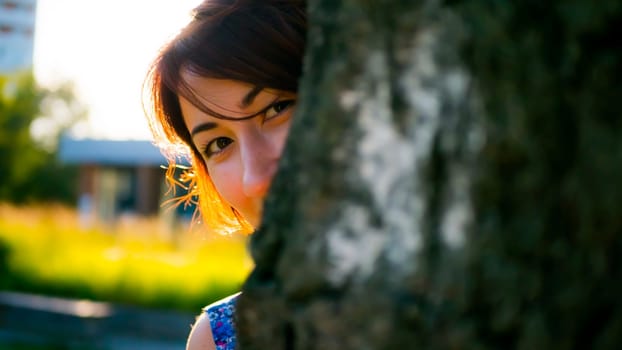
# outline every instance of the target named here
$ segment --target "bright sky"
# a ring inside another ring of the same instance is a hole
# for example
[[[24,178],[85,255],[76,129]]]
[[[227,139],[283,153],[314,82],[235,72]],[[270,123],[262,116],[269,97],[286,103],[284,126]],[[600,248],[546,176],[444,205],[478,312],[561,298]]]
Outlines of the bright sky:
[[[39,83],[45,86],[53,86],[64,79],[74,81],[79,100],[89,109],[89,126],[76,136],[115,139],[148,139],[150,135],[142,110],[141,99],[141,86],[148,66],[160,47],[187,23],[191,9],[200,4],[199,0],[38,0],[35,34],[34,70]]]

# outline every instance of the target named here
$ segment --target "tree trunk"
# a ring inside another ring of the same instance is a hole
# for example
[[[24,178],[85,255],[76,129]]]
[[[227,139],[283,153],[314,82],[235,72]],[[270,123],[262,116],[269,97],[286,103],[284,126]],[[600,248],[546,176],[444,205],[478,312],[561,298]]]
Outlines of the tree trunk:
[[[236,310],[240,349],[614,349],[622,343],[622,222],[622,119],[615,103],[622,100],[620,40],[613,27],[622,19],[619,1],[574,1],[565,5],[554,2],[452,1],[403,1],[309,0],[309,35],[298,109],[280,170],[266,205],[265,224],[251,239],[251,251],[257,265],[245,285]]]

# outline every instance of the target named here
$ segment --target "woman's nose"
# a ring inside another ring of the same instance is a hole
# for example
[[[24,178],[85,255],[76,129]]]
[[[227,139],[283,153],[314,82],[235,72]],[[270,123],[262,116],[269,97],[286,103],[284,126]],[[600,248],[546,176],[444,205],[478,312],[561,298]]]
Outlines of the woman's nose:
[[[278,167],[278,162],[280,155],[280,151],[277,146],[273,144],[270,139],[267,139],[261,136],[256,136],[246,140],[246,142],[242,142],[241,157],[242,158],[243,172],[242,184],[245,195],[252,198],[257,197],[262,198],[266,196]]]

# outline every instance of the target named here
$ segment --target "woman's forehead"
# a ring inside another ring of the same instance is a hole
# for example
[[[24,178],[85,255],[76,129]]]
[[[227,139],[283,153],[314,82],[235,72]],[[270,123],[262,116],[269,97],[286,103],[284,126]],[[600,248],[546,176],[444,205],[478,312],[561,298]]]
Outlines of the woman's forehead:
[[[208,78],[186,73],[182,74],[182,78],[188,93],[192,94],[192,98],[184,98],[187,100],[194,100],[198,103],[203,104],[210,109],[222,114],[240,114],[244,115],[261,110],[273,101],[278,94],[274,91],[269,89],[263,89],[249,83],[225,79]]]

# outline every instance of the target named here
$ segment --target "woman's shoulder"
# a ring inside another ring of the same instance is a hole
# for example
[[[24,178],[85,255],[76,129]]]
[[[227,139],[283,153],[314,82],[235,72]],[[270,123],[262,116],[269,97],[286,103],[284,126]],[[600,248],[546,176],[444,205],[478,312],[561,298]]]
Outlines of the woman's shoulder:
[[[235,349],[235,333],[233,321],[235,303],[240,293],[238,293],[217,301],[205,307],[195,323],[190,334],[187,344],[187,350]]]
[[[235,345],[234,312],[235,303],[240,293],[238,293],[217,301],[203,308],[203,312],[198,318],[190,334],[187,345],[187,350],[204,349],[234,349]]]
[[[220,312],[223,312],[230,309],[235,306],[235,303],[238,297],[241,293],[234,294],[219,300],[203,308],[204,312],[208,313],[215,313],[215,316],[221,316]]]
[[[238,293],[215,302],[204,308],[204,314],[209,321],[212,336],[217,349],[233,349],[235,345],[234,311],[237,298],[240,293]]]
[[[189,350],[216,350],[215,343],[213,336],[209,319],[205,313],[202,313],[197,319],[197,320],[193,326],[188,339],[186,349]]]

